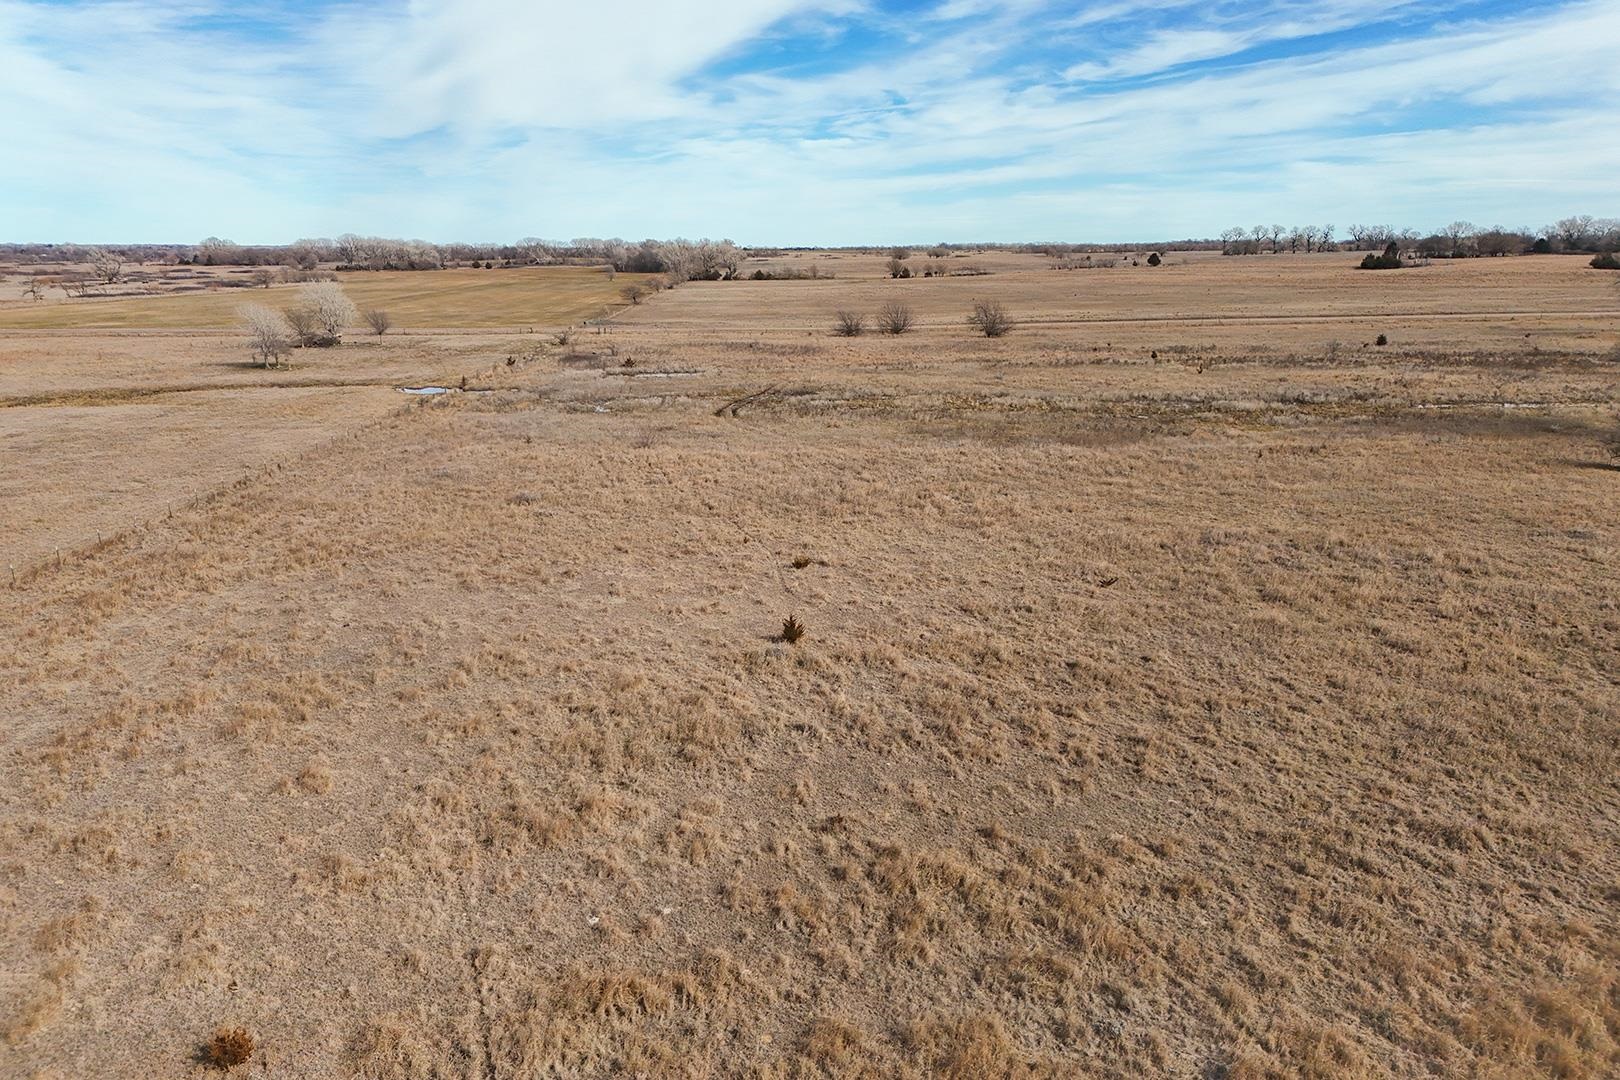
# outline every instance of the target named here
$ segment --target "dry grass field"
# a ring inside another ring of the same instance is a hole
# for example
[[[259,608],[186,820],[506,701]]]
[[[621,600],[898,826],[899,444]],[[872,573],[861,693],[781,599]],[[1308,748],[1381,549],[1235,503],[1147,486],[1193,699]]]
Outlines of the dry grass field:
[[[629,1077],[1585,1078],[1620,1074],[1620,300],[1608,278],[1561,258],[1476,260],[1382,275],[1328,257],[1174,257],[1166,267],[1056,272],[1036,257],[986,256],[987,277],[888,281],[878,259],[828,259],[832,280],[686,284],[575,333],[363,337],[269,373],[244,367],[241,343],[218,334],[0,331],[0,549],[21,568],[0,602],[0,1077],[217,1077],[208,1044],[223,1027],[253,1040],[235,1076],[388,1078]],[[424,272],[406,280],[433,326],[529,326],[524,299],[457,318],[458,277]],[[911,303],[920,327],[906,336],[833,337],[834,310]],[[1006,338],[972,337],[963,320],[976,297],[1001,299],[1023,323]],[[127,302],[129,325],[174,326],[186,296]],[[472,392],[409,400],[392,386],[464,376]]]
[[[622,287],[645,279],[645,275],[611,275],[599,268],[543,267],[495,270],[456,269],[432,272],[350,272],[337,275],[345,290],[361,309],[383,308],[392,314],[397,325],[406,329],[526,327],[572,322],[602,315],[617,305]],[[268,288],[218,288],[195,292],[167,292],[152,296],[64,299],[38,303],[19,299],[0,303],[0,329],[163,329],[230,328],[237,322],[236,309],[244,303],[277,303],[290,298],[297,285],[274,285]]]

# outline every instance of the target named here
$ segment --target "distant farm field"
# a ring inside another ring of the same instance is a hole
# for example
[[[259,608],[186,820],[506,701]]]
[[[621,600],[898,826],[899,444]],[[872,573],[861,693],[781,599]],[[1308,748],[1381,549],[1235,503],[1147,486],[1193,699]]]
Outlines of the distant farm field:
[[[338,275],[344,289],[361,309],[385,308],[401,328],[529,327],[571,323],[601,315],[620,303],[620,289],[643,278],[638,275],[610,275],[601,268],[542,267],[494,270],[459,269],[429,272],[357,272]],[[291,300],[297,285],[279,285],[268,288],[213,288],[198,292],[103,299],[90,298],[39,303],[16,301],[0,305],[0,328],[25,329],[225,329],[237,324],[237,308],[246,303],[282,304]]]

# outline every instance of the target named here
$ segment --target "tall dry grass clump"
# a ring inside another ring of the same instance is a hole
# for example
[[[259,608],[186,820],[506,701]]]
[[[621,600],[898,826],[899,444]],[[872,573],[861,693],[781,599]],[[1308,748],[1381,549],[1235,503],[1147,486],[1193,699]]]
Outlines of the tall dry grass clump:
[[[847,337],[858,337],[865,331],[865,316],[858,312],[847,310],[839,310],[836,315],[834,331],[838,336]]]

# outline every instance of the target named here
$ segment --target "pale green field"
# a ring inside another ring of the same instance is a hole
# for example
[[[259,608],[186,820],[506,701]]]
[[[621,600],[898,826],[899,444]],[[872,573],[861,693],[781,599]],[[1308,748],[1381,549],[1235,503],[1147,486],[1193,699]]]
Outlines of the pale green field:
[[[646,279],[644,275],[609,275],[600,268],[548,267],[511,270],[454,270],[411,272],[358,272],[338,275],[347,293],[361,309],[385,308],[400,328],[524,327],[566,324],[603,315],[623,303],[620,292],[626,285]],[[0,305],[0,329],[159,329],[226,328],[237,324],[236,309],[245,303],[290,304],[299,286],[283,285],[265,289],[226,289],[132,298],[10,302]]]

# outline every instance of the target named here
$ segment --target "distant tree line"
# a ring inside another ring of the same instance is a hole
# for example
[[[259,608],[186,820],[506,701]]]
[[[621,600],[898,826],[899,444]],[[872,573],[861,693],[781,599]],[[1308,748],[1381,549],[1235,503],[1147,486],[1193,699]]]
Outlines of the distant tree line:
[[[18,244],[0,245],[0,257],[15,263],[93,263],[115,257],[130,264],[269,267],[288,267],[307,271],[324,266],[342,270],[433,270],[454,267],[486,268],[545,265],[590,265],[611,267],[615,271],[663,274],[673,282],[737,277],[745,253],[730,240],[659,240],[583,239],[553,242],[530,237],[512,244],[435,243],[346,234],[335,238],[302,239],[286,245],[244,245],[212,236],[192,245],[134,245]]]
[[[1224,254],[1233,255],[1258,254],[1267,251],[1273,253],[1324,250],[1334,244],[1335,227],[1330,224],[1301,226],[1259,225],[1246,229],[1237,226],[1220,234],[1221,248]]]
[[[1346,227],[1347,239],[1337,242],[1334,226],[1256,226],[1249,228],[1236,227],[1221,233],[1221,250],[1229,256],[1319,250],[1385,251],[1392,243],[1423,258],[1457,258],[1490,257],[1536,253],[1605,253],[1620,250],[1620,219],[1577,214],[1541,228],[1480,227],[1460,219],[1428,235],[1412,229],[1397,230],[1391,226],[1353,224]]]
[[[568,265],[602,266],[620,272],[663,275],[670,285],[689,280],[738,279],[745,258],[814,252],[862,252],[894,257],[911,248],[861,247],[813,248],[742,248],[728,240],[640,240],[584,238],[562,241],[528,237],[513,243],[435,243],[347,233],[334,238],[308,238],[281,245],[244,245],[214,236],[189,245],[0,244],[0,258],[15,264],[60,263],[91,264],[97,280],[116,280],[126,266],[169,265],[273,267],[310,272],[322,268],[353,270],[421,270]],[[1620,250],[1620,219],[1575,215],[1541,228],[1481,228],[1462,220],[1430,234],[1383,225],[1349,225],[1342,240],[1335,225],[1261,225],[1228,229],[1217,238],[1106,244],[1059,242],[1021,243],[938,243],[925,250],[936,266],[971,252],[997,251],[1043,255],[1062,262],[1085,254],[1217,250],[1231,256],[1333,250],[1382,251],[1392,242],[1417,255],[1433,258],[1485,257],[1531,253],[1612,253]]]

